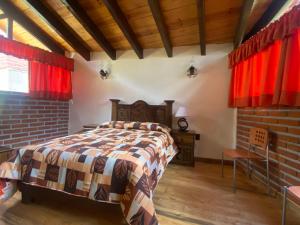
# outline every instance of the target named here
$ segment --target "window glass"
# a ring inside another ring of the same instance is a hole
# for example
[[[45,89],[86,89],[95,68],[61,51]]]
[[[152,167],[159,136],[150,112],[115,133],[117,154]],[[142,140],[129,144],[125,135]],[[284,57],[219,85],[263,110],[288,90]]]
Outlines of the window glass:
[[[28,61],[23,59],[18,58],[8,55],[0,53],[0,91],[4,91],[21,92],[28,93],[29,88],[28,77]]]

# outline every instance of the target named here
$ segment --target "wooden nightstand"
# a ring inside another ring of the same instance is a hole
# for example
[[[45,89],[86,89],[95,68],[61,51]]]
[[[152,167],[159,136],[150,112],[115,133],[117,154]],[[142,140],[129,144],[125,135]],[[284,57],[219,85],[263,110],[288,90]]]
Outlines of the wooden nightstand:
[[[0,146],[0,163],[1,163],[8,160],[10,157],[12,153],[13,149],[10,148],[5,146]]]
[[[81,133],[91,130],[96,129],[99,125],[100,124],[85,124],[87,125],[83,125],[82,130],[81,130],[77,133]]]
[[[195,142],[197,134],[193,131],[188,131],[184,132],[179,130],[172,130],[171,134],[174,139],[175,143],[176,144],[178,148],[178,152],[177,154],[172,161],[174,163],[183,165],[194,166],[194,154]]]

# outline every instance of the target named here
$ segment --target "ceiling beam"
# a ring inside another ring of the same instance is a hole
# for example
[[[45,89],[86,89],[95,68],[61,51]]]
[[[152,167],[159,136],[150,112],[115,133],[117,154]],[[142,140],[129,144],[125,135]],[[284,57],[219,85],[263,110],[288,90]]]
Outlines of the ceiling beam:
[[[109,56],[111,59],[115,60],[116,58],[116,51],[111,45],[104,35],[94,22],[88,15],[85,10],[81,7],[77,0],[62,0],[62,1],[73,15],[81,24],[86,30],[94,39]]]
[[[201,55],[206,55],[206,42],[205,25],[205,0],[197,0],[197,4],[198,18],[199,29],[200,47]]]
[[[8,17],[7,20],[6,33],[7,31],[7,38],[12,40],[13,38],[13,19],[10,17]]]
[[[7,15],[11,16],[18,23],[29,32],[36,38],[51,50],[54,52],[64,55],[65,49],[53,39],[45,32],[33,22],[33,21],[23,14],[23,12],[15,6],[13,4],[11,1],[0,1],[0,7],[5,13]]]
[[[159,32],[165,49],[168,57],[172,57],[173,55],[171,42],[167,28],[164,21],[159,2],[158,0],[148,0],[148,3],[150,7],[151,11],[157,26]]]
[[[237,26],[235,38],[234,43],[234,47],[235,49],[239,47],[240,43],[241,44],[245,34],[246,28],[248,24],[248,20],[254,3],[254,0],[244,0],[243,6],[242,9],[239,20],[238,26]]]
[[[287,1],[285,0],[273,0],[269,7],[268,8],[264,13],[262,16],[256,23],[247,35],[244,37],[243,42],[247,40],[258,32],[263,28],[268,25],[275,16],[284,5]]]
[[[52,10],[50,11],[46,5],[45,6],[44,1],[34,0],[26,0],[27,3],[34,9],[38,12],[40,16],[44,18],[44,19],[58,34],[62,36],[67,43],[74,49],[85,59],[88,61],[90,60],[90,49],[85,43],[69,26],[57,13]]]
[[[143,50],[138,41],[134,33],[127,20],[125,16],[121,10],[116,0],[102,0],[103,4],[107,7],[115,21],[118,25],[121,30],[136,53],[139,58],[142,59],[143,57]]]

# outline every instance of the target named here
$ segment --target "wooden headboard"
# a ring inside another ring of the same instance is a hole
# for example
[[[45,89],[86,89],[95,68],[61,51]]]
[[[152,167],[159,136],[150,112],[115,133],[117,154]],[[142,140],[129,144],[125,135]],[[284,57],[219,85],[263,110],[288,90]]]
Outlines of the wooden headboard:
[[[148,105],[145,101],[139,100],[131,104],[120,104],[120,99],[109,99],[112,103],[112,115],[111,119],[114,121],[127,121],[150,122],[155,122],[164,124],[171,128],[172,126],[172,110],[173,100],[165,100],[165,105]]]

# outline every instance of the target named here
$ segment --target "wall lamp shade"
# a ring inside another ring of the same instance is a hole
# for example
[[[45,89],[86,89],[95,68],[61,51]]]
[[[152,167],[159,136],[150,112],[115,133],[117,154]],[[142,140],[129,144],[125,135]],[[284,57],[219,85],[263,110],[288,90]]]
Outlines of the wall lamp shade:
[[[188,123],[186,119],[184,118],[187,117],[188,117],[188,113],[186,108],[184,107],[179,107],[175,115],[176,118],[179,118],[177,122],[178,126],[181,131],[187,131],[188,127]]]

